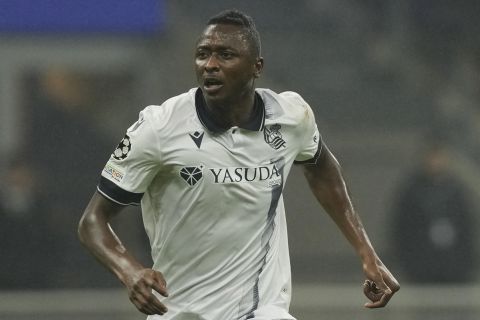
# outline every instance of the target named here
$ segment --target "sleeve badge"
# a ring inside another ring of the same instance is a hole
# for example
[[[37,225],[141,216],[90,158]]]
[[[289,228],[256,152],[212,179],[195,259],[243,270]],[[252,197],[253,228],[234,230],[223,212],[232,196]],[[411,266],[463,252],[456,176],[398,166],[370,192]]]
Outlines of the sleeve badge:
[[[114,151],[112,155],[114,159],[118,160],[122,160],[125,159],[128,155],[131,149],[131,143],[130,138],[127,134],[120,142]]]

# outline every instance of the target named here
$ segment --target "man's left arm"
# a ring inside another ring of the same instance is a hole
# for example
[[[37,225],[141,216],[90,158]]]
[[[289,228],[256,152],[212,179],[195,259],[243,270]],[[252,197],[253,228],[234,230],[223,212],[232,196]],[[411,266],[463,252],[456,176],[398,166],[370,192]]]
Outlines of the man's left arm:
[[[376,253],[364,228],[360,218],[355,211],[351,201],[345,181],[342,175],[341,168],[337,160],[327,147],[324,144],[322,150],[315,164],[307,164],[303,165],[305,175],[309,184],[311,190],[319,202],[336,224],[354,248],[361,260],[363,269],[366,279],[364,286],[364,294],[372,301],[365,304],[366,308],[377,308],[386,306],[388,302],[396,291],[400,289],[399,283],[382,262]]]

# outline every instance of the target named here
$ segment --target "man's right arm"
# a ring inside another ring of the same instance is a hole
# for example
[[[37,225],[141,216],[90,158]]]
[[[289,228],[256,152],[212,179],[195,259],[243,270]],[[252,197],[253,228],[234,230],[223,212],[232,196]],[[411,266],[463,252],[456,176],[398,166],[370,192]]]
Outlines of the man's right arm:
[[[131,302],[136,306],[138,310],[146,314],[164,314],[168,309],[158,300],[152,292],[152,289],[156,291],[163,296],[168,296],[166,289],[166,283],[163,276],[160,272],[142,266],[125,248],[111,227],[110,222],[112,218],[121,212],[124,206],[115,203],[107,199],[99,193],[97,191],[91,199],[78,225],[78,235],[81,242],[90,252],[98,260],[106,267],[117,276],[122,283],[126,286]]]

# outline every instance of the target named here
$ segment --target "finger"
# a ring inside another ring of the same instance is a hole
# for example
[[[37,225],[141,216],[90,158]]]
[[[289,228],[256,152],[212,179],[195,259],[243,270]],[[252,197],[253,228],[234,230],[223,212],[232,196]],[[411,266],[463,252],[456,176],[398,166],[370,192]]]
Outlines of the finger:
[[[165,284],[159,279],[155,279],[151,284],[151,286],[154,290],[160,294],[165,297],[168,297],[168,293]]]
[[[367,302],[364,306],[368,308],[380,308],[386,306],[393,294],[391,290],[389,288],[381,297],[378,301]]]
[[[392,291],[393,293],[397,292],[400,288],[400,285],[396,278],[393,275],[383,264],[382,267],[380,269],[382,273],[382,277],[384,281],[387,285]]]
[[[139,311],[147,315],[150,315],[155,314],[154,310],[152,309],[143,297],[139,296],[134,296],[130,298],[131,301]]]
[[[152,295],[152,297],[148,298],[143,297],[141,296],[137,296],[130,300],[132,300],[132,301],[139,311],[148,315],[152,315],[157,314],[162,315],[168,311],[167,308]]]
[[[165,305],[160,302],[155,296],[152,292],[150,286],[143,284],[139,284],[134,286],[134,290],[132,293],[131,299],[139,309],[141,311],[148,314],[163,314],[168,311]]]
[[[399,283],[393,275],[389,272],[388,272],[384,279],[385,282],[392,291],[394,293],[400,290],[400,285]]]
[[[382,291],[376,284],[376,283],[370,280],[366,280],[364,283],[363,287],[364,289],[364,293],[377,294],[381,294],[382,292]]]
[[[151,286],[142,286],[142,289],[138,291],[138,295],[142,298],[138,298],[142,301],[143,304],[147,305],[149,310],[153,313],[150,314],[162,314],[168,311],[165,305],[158,300],[158,299],[153,293],[151,289]]]
[[[381,298],[383,294],[383,292],[381,292],[375,291],[378,289],[373,290],[366,285],[364,285],[364,289],[363,290],[364,294],[367,298],[373,302],[379,301]]]
[[[161,314],[161,315],[167,312],[168,310],[166,306],[161,302],[158,300],[156,296],[152,293],[147,299],[147,301],[151,309],[152,308],[155,312],[153,313],[157,314]]]

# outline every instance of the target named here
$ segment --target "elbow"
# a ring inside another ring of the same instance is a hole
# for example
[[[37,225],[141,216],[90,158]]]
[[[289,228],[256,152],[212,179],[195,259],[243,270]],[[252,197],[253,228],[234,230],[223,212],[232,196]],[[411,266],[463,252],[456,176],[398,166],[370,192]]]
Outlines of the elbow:
[[[86,241],[87,228],[85,219],[85,215],[83,215],[78,224],[77,229],[77,237],[81,244],[82,243],[84,245]]]
[[[86,245],[92,231],[94,217],[86,211],[81,218],[78,224],[77,229],[77,237],[80,242],[84,245]]]
[[[94,195],[85,210],[77,225],[77,237],[82,244],[87,247],[91,246],[101,234],[105,232],[105,229],[108,225],[109,220],[111,216],[114,212],[114,209],[105,202],[104,198],[96,195]]]

